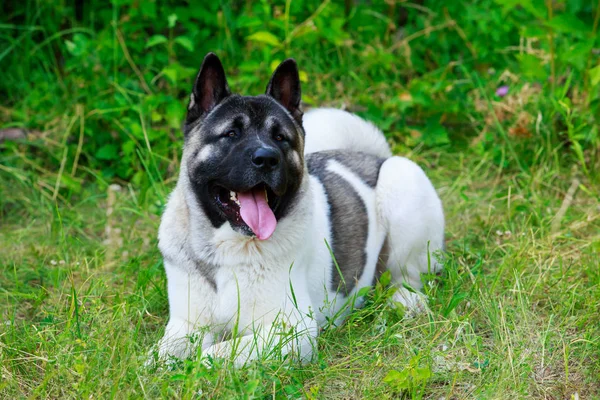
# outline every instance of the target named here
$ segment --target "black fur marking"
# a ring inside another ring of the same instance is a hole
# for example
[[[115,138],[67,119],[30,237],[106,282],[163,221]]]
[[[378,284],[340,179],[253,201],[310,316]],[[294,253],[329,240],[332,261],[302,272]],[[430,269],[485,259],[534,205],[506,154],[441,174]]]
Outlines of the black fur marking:
[[[369,222],[366,207],[361,198],[352,185],[334,172],[327,170],[327,163],[331,160],[335,160],[356,174],[366,183],[372,187],[376,185],[380,167],[384,160],[380,158],[364,153],[340,151],[326,151],[307,155],[306,162],[310,174],[318,178],[324,186],[330,210],[330,221],[332,232],[331,247],[335,258],[342,274],[340,275],[332,260],[333,278],[331,289],[335,291],[339,290],[347,295],[352,291],[364,270],[367,258],[366,249]]]

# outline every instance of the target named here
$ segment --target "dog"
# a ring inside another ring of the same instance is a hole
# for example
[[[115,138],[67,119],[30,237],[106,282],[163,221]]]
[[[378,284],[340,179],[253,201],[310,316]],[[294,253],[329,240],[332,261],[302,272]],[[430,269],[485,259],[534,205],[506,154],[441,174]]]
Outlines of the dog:
[[[169,198],[159,229],[159,248],[163,256],[167,279],[170,319],[153,355],[153,360],[185,359],[199,352],[204,359],[229,358],[239,367],[254,359],[279,356],[309,362],[316,352],[316,339],[321,328],[342,322],[353,307],[361,306],[363,289],[372,286],[382,272],[389,269],[396,290],[392,298],[414,312],[426,310],[420,274],[439,271],[443,264],[433,256],[444,247],[444,216],[439,196],[421,168],[408,159],[393,156],[383,134],[375,126],[348,112],[331,109],[317,109],[302,115],[299,73],[294,59],[284,60],[273,73],[264,95],[244,96],[230,92],[223,66],[216,55],[210,52],[204,59],[191,91],[184,128],[184,144],[178,183]]]

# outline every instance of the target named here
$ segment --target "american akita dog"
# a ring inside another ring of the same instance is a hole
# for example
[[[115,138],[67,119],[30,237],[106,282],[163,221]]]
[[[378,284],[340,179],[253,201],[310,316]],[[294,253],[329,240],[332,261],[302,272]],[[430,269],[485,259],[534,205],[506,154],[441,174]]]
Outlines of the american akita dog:
[[[264,95],[246,96],[231,93],[219,58],[211,53],[205,57],[191,93],[184,130],[185,140],[178,183],[170,196],[159,230],[159,245],[167,274],[170,317],[164,336],[158,344],[158,358],[187,358],[200,345],[202,356],[231,357],[238,366],[250,360],[271,355],[274,349],[281,355],[309,360],[315,351],[315,340],[320,328],[334,321],[340,322],[352,307],[360,304],[359,289],[372,285],[382,271],[388,269],[397,288],[393,298],[411,310],[425,310],[424,295],[405,289],[404,282],[417,290],[422,288],[420,273],[440,270],[441,266],[433,254],[443,248],[444,220],[441,203],[432,185],[420,167],[405,158],[393,157],[383,135],[377,128],[356,116],[339,110],[319,109],[310,112],[303,118],[299,75],[295,61],[291,59],[282,62],[273,74]]]

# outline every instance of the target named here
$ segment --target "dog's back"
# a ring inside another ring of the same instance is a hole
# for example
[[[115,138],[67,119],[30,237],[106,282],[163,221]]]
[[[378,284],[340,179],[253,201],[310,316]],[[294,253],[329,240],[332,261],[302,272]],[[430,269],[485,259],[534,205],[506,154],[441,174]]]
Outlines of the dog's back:
[[[403,288],[402,282],[418,290],[423,286],[419,274],[438,271],[442,266],[434,255],[443,249],[444,218],[441,203],[431,183],[418,165],[403,157],[393,156],[382,132],[372,124],[353,114],[344,111],[324,108],[311,110],[304,117],[303,123],[306,134],[305,154],[310,174],[318,178],[324,185],[328,196],[329,214],[331,221],[333,253],[340,266],[344,282],[358,281],[364,270],[373,270],[378,259],[378,272],[388,269],[399,289],[393,299],[415,311],[425,307],[425,302],[416,294]],[[378,236],[377,231],[384,231],[384,238],[375,239],[370,246],[367,239]],[[375,197],[372,204],[363,196],[373,192]],[[376,210],[374,215],[369,215],[368,209]],[[334,287],[338,287],[338,280],[333,279]],[[359,253],[348,253],[349,248]],[[368,261],[373,251],[375,258]]]
[[[323,108],[309,110],[303,117],[303,125],[306,133],[305,154],[331,150],[345,150],[362,152],[383,158],[391,157],[392,153],[383,133],[374,125],[353,114],[339,109]]]

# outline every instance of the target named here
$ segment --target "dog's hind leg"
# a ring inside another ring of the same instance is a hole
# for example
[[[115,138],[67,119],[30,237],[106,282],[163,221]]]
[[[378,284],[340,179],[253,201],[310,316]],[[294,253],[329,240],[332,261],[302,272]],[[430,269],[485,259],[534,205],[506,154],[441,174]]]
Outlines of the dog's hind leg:
[[[381,168],[376,189],[380,221],[387,231],[386,242],[381,256],[386,259],[386,268],[391,272],[392,282],[397,288],[393,300],[402,303],[411,314],[427,309],[424,295],[418,291],[422,289],[421,274],[438,271],[441,267],[436,255],[443,249],[444,229],[444,219],[442,206],[437,193],[421,168],[410,160],[400,157],[392,157],[384,162]],[[413,292],[404,286],[412,287]]]

